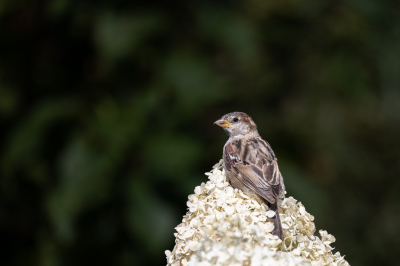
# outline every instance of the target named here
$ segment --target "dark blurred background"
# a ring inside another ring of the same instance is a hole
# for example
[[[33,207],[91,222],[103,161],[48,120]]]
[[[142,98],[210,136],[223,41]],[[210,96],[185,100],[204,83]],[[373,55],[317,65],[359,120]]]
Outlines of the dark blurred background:
[[[174,228],[185,214],[187,197],[197,185],[208,180],[204,175],[222,156],[222,147],[228,137],[212,123],[224,114],[233,111],[244,111],[251,115],[258,125],[260,134],[269,141],[278,157],[288,194],[301,201],[315,218],[317,229],[326,229],[338,239],[334,245],[353,266],[398,264],[400,212],[400,141],[400,2],[364,0],[332,1],[267,1],[259,0],[237,1],[216,0],[210,1],[45,0],[39,1],[1,0],[0,5],[0,115],[1,122],[0,209],[0,265],[76,266],[85,265],[166,265],[164,250],[174,248]]]

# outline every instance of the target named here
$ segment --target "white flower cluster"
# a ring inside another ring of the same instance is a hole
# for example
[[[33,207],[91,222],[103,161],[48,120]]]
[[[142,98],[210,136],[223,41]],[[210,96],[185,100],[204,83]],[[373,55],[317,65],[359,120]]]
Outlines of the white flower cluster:
[[[200,242],[200,247],[190,257],[188,264],[190,266],[209,266],[213,265],[236,266],[248,265],[255,266],[269,265],[270,266],[305,266],[310,264],[305,262],[299,257],[295,258],[291,254],[279,251],[274,251],[276,248],[269,248],[277,243],[276,239],[271,239],[271,234],[264,234],[257,225],[253,224],[248,225],[239,214],[235,214],[231,217],[228,217],[222,224],[217,222],[211,227],[210,234],[212,237],[205,236]],[[185,265],[185,259],[183,259],[182,264]],[[224,229],[224,225],[228,227]]]
[[[271,234],[274,228],[273,224],[267,221],[267,217],[272,217],[276,214],[264,204],[260,204],[257,200],[248,197],[240,190],[232,188],[226,180],[221,160],[210,173],[206,173],[209,177],[209,181],[195,188],[195,194],[190,195],[187,204],[190,210],[183,218],[182,223],[176,227],[176,244],[172,252],[166,251],[168,265],[173,266],[238,265],[301,265],[299,261],[308,262],[313,266],[349,266],[339,252],[332,254],[332,248],[330,244],[335,241],[334,237],[321,230],[321,239],[314,235],[315,227],[313,222],[314,217],[307,212],[302,204],[291,197],[280,199],[278,203],[279,211],[285,238],[283,243],[278,237]]]

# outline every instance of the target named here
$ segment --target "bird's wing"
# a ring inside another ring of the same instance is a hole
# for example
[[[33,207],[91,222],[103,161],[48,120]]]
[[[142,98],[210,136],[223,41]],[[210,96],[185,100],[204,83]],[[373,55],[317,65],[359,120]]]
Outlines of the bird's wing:
[[[281,184],[281,175],[278,167],[276,158],[269,144],[261,138],[256,139],[248,140],[247,141],[241,140],[233,141],[225,146],[224,155],[224,162],[227,169],[245,185],[251,189],[260,196],[273,204],[279,196],[280,189],[283,184]]]

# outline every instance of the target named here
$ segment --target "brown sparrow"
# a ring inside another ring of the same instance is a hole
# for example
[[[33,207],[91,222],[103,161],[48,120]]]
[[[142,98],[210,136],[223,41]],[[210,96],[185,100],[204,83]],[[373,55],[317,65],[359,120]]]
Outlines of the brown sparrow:
[[[276,215],[272,218],[268,218],[268,221],[273,223],[275,227],[272,233],[277,236],[283,241],[284,237],[278,211],[277,203],[280,193],[285,191],[283,179],[279,170],[276,157],[268,142],[262,139],[258,133],[256,125],[250,116],[242,112],[234,112],[225,115],[214,123],[223,128],[229,137],[224,147],[223,152],[224,166],[228,181],[233,188],[237,188],[241,190],[250,197],[254,197],[261,202],[265,203],[271,210],[275,211]]]

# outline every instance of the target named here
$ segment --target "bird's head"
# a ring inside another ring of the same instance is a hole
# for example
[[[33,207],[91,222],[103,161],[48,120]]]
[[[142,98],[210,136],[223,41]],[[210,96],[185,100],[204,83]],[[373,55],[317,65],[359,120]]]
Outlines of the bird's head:
[[[241,112],[233,112],[223,116],[223,117],[215,122],[213,123],[223,128],[228,135],[229,137],[233,137],[241,135],[246,135],[250,133],[253,133],[258,134],[256,125],[250,116],[245,113]]]

